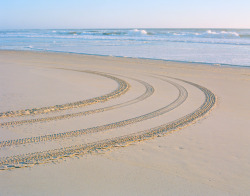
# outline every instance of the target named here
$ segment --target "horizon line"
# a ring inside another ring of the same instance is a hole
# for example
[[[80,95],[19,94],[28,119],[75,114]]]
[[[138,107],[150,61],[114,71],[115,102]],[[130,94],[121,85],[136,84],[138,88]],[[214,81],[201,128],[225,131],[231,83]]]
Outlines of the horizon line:
[[[1,28],[0,26],[0,30],[52,30],[69,29],[237,29],[246,30],[250,30],[250,28],[239,28],[229,27],[200,27],[202,28],[196,27],[107,27],[101,28],[97,27],[91,28],[82,28],[76,27],[78,28],[70,27],[72,28],[67,27],[63,28]]]

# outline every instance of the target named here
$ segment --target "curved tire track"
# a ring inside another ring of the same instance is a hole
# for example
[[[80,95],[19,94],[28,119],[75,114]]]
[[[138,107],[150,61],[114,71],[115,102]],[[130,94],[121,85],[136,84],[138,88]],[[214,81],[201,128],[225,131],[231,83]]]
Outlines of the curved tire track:
[[[113,80],[117,82],[118,84],[118,88],[112,92],[105,95],[85,100],[69,103],[58,105],[45,107],[29,109],[13,111],[4,112],[0,113],[0,118],[15,117],[20,116],[24,116],[37,114],[41,114],[64,110],[75,108],[77,108],[101,102],[107,101],[110,99],[115,98],[127,92],[130,86],[127,82],[116,77],[102,73],[93,71],[80,71],[82,72],[99,75]],[[75,70],[70,70],[73,71],[77,71]]]
[[[147,130],[141,131],[136,133],[104,140],[92,143],[79,145],[58,149],[51,150],[42,152],[31,153],[9,157],[3,158],[0,159],[0,167],[2,170],[15,168],[26,167],[36,164],[44,163],[66,157],[70,157],[75,156],[82,155],[87,153],[98,152],[98,151],[131,144],[132,143],[141,141],[151,139],[158,136],[161,136],[171,131],[179,129],[184,127],[207,114],[215,105],[216,101],[216,97],[211,91],[206,88],[194,83],[187,81],[175,78],[176,79],[191,85],[199,89],[203,92],[205,96],[205,100],[201,106],[193,112],[169,123]]]
[[[94,133],[125,126],[142,121],[153,118],[166,113],[174,109],[183,103],[186,99],[188,95],[186,89],[182,86],[174,82],[167,80],[161,79],[171,84],[178,89],[179,93],[178,97],[171,103],[168,105],[164,107],[149,113],[136,117],[104,125],[89,128],[71,131],[60,133],[41,136],[27,138],[23,138],[21,139],[4,141],[0,142],[0,147],[10,146],[31,143],[46,141],[50,141],[63,138],[74,137],[81,135],[90,133]]]
[[[132,79],[138,82],[144,86],[146,90],[142,95],[132,100],[122,103],[111,106],[109,106],[92,110],[81,112],[68,114],[50,117],[40,118],[33,119],[27,120],[15,121],[0,123],[0,127],[11,126],[15,126],[19,125],[26,124],[41,122],[45,122],[49,121],[66,119],[76,117],[88,115],[97,113],[111,110],[123,107],[142,101],[147,98],[151,96],[154,92],[154,88],[149,84],[143,81],[136,79]],[[1,148],[1,143],[0,146]]]

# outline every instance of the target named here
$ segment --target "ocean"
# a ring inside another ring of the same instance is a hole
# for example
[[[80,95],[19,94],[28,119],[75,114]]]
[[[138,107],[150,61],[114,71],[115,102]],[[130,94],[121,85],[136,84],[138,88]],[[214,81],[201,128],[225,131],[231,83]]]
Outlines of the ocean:
[[[17,50],[44,51],[65,52],[87,54],[126,57],[141,58],[158,59],[174,61],[206,63],[218,65],[241,66],[250,66],[250,29],[47,29],[37,30],[0,30],[0,49]]]

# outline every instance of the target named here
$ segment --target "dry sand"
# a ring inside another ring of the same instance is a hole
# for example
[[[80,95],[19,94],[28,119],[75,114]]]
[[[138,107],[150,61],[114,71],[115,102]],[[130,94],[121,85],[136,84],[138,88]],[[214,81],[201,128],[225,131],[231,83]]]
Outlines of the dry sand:
[[[94,56],[73,54],[8,51],[0,51],[0,195],[249,195],[250,188],[250,111],[250,69],[244,68],[222,67],[199,64],[171,62],[152,60]]]

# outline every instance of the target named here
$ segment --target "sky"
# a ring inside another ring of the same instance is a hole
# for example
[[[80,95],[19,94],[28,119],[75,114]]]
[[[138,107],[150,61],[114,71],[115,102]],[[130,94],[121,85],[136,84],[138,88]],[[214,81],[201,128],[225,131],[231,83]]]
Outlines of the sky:
[[[45,29],[68,28],[250,28],[250,0],[0,0],[0,29]]]

